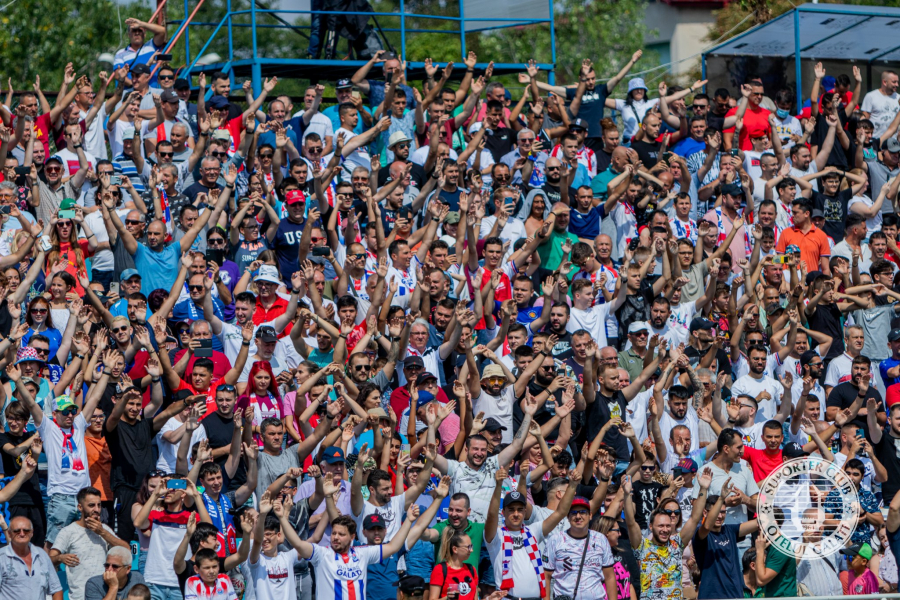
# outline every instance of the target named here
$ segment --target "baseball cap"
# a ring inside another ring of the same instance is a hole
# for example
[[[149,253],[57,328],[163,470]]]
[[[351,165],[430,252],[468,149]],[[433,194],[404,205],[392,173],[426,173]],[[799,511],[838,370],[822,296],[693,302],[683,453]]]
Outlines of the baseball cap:
[[[484,430],[490,432],[502,431],[506,431],[508,429],[501,424],[498,420],[492,417],[488,417],[485,422]]]
[[[398,587],[399,591],[408,596],[418,595],[429,589],[425,580],[421,576],[407,575],[392,584],[393,586]]]
[[[168,103],[178,103],[180,100],[178,96],[173,89],[166,89],[160,94],[160,98],[161,102]]]
[[[380,419],[388,419],[389,417],[385,410],[379,407],[375,407],[367,410],[367,414],[370,415],[375,416]]]
[[[258,328],[254,336],[262,342],[267,343],[277,342],[278,340],[277,333],[273,326],[263,325]]]
[[[435,400],[435,396],[429,392],[425,391],[421,391],[418,393],[417,408],[420,408]]]
[[[422,358],[418,356],[409,356],[404,359],[403,364],[404,368],[409,367],[417,366],[423,368],[424,368],[424,362]]]
[[[590,512],[590,503],[588,499],[584,497],[580,496],[574,497],[570,507],[570,511],[577,507],[586,509]]]
[[[698,470],[698,466],[696,462],[692,458],[686,457],[680,460],[673,469],[673,473],[681,472],[682,474],[691,473],[696,473]]]
[[[871,547],[867,542],[862,544],[854,544],[848,547],[840,549],[840,552],[846,556],[854,557],[858,555],[868,560],[873,556],[873,551]]]
[[[697,317],[692,320],[689,327],[689,331],[692,332],[699,330],[712,329],[716,328],[716,323],[710,320],[701,317]]]
[[[771,316],[780,311],[782,311],[785,309],[777,302],[772,302],[766,306],[765,310],[767,315]]]
[[[399,143],[412,141],[411,138],[402,131],[395,131],[390,137],[388,143],[388,149]]]
[[[207,102],[206,100],[206,105],[214,109],[219,110],[223,109],[228,108],[229,104],[228,100],[224,96],[218,95],[213,95]]]
[[[504,499],[503,504],[503,508],[506,508],[515,503],[519,503],[527,505],[526,497],[517,491],[514,490],[507,493]]]
[[[892,330],[891,330],[889,334],[888,335],[888,341],[894,342],[895,341],[900,340],[900,328],[896,328]]]
[[[485,368],[481,376],[482,380],[494,377],[500,377],[505,379],[505,374],[502,367],[497,364],[488,364]]]
[[[125,126],[122,131],[122,140],[125,141],[133,139],[135,132],[135,128],[132,126]]]
[[[786,251],[787,254],[798,253],[802,252],[801,251],[799,247],[799,246],[792,244],[787,246]]]
[[[646,322],[642,321],[635,321],[629,325],[627,333],[636,333],[642,331],[649,331],[649,326]]]
[[[345,462],[345,458],[343,450],[340,447],[330,446],[324,450],[323,455],[323,460],[329,464],[333,464]]]
[[[570,123],[569,130],[577,129],[586,130],[587,126],[586,120],[581,118],[574,118]]]
[[[263,281],[278,284],[282,283],[278,275],[278,271],[276,267],[271,265],[263,265],[259,267],[258,273],[254,279],[254,282]]]
[[[801,367],[809,365],[813,359],[819,356],[818,352],[814,350],[808,350],[800,355],[800,361]],[[900,337],[900,329],[894,331],[898,331],[898,337]]]
[[[74,403],[69,395],[61,395],[55,399],[55,411],[62,411],[72,407],[77,409],[77,405]]]
[[[822,85],[822,90],[825,92],[829,92],[833,91],[836,87],[837,83],[835,77],[828,75],[823,78],[821,83]]]
[[[350,79],[346,78],[342,78],[337,80],[335,87],[335,89],[343,89],[352,88],[353,86]]]
[[[365,518],[363,525],[363,529],[372,529],[380,527],[382,528],[386,528],[386,524],[382,516],[376,513],[373,513]]]
[[[742,195],[742,191],[741,187],[733,183],[729,183],[721,186],[721,194],[726,195],[734,196],[738,196]]]
[[[886,150],[890,152],[896,153],[900,152],[900,140],[894,137],[892,137],[886,141],[883,147]]]
[[[133,75],[137,75],[150,74],[151,71],[148,65],[142,63],[138,63],[131,67],[130,72]]]
[[[217,129],[212,135],[212,139],[226,140],[230,140],[231,137],[229,131],[226,129]]]
[[[142,278],[141,274],[135,269],[131,268],[125,270],[121,273],[119,277],[120,281],[126,281],[133,277],[138,276],[136,277]]]
[[[461,215],[459,211],[450,211],[444,219],[444,223],[451,225],[458,224],[461,219]]]
[[[183,78],[179,78],[175,80],[173,88],[176,90],[189,90],[191,86],[189,81]]]
[[[825,216],[823,211],[819,209],[813,209],[811,212],[811,218],[824,218]]]
[[[296,204],[296,203],[305,202],[306,198],[305,193],[301,190],[289,190],[285,192],[285,203],[289,205]]]
[[[787,459],[798,458],[808,455],[807,454],[797,442],[788,442],[782,449],[783,458]]]
[[[436,381],[439,379],[432,373],[426,371],[419,374],[419,375],[416,381],[417,385],[422,385],[427,381],[433,379]]]
[[[74,209],[77,203],[76,199],[70,198],[64,198],[60,203],[59,210],[70,210]]]

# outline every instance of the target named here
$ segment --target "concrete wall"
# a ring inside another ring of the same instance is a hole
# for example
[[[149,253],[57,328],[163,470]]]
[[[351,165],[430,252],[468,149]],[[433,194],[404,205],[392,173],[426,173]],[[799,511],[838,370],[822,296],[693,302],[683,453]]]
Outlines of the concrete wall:
[[[682,61],[686,57],[699,53],[708,42],[704,41],[711,25],[715,20],[709,7],[700,8],[678,7],[655,1],[647,2],[645,10],[645,25],[652,30],[656,30],[657,35],[646,38],[645,43],[649,45],[668,42],[670,49],[670,60],[675,63],[670,68],[671,72],[678,75],[688,72],[699,64],[699,57]]]

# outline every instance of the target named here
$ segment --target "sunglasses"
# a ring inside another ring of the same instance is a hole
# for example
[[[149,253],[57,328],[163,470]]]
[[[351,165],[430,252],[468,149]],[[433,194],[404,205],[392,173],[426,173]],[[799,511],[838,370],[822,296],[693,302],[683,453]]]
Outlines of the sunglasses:
[[[223,384],[218,386],[218,389],[223,391],[230,392],[235,392],[236,389],[234,385],[230,384]]]
[[[174,80],[174,75],[159,75],[158,78],[160,80]]]
[[[190,291],[201,291],[205,288],[204,287],[203,285],[190,285],[188,286]]]
[[[125,223],[128,225],[138,225],[142,223],[142,221],[138,220],[126,219]]]
[[[78,411],[77,408],[71,407],[66,409],[58,411],[61,415],[66,416],[71,416],[77,414]]]
[[[45,349],[33,347],[36,353],[44,355],[49,355],[49,348]]]
[[[682,510],[678,509],[662,509],[657,512],[669,516],[674,516],[681,515]]]
[[[222,158],[227,157],[227,152],[222,151],[220,152],[212,152],[209,154],[213,157],[218,158]]]
[[[562,168],[561,167],[555,166],[553,167],[546,167],[546,170],[549,171],[558,171]]]
[[[57,225],[60,227],[70,227],[72,226],[72,222],[70,221],[58,221]]]
[[[111,329],[112,334],[113,333],[117,333],[125,331],[127,331],[129,326],[123,326],[119,327],[115,327]]]
[[[102,421],[105,419],[105,415],[103,414],[98,414],[100,415],[96,415],[92,416],[90,420],[95,420]]]
[[[274,155],[273,153],[265,153],[259,155],[259,158],[264,159],[272,159]]]
[[[357,371],[367,371],[371,368],[367,365],[355,365],[354,364],[353,369]]]
[[[569,513],[570,516],[586,515],[589,514],[589,511],[584,509],[577,509],[575,510],[571,510]]]
[[[44,168],[47,173],[54,173],[61,172],[63,168],[56,166],[58,167],[49,167],[49,166]]]
[[[690,107],[694,110],[702,109],[706,109],[710,107],[707,105],[697,105],[695,104]]]
[[[18,528],[16,529],[11,529],[9,530],[16,534],[26,533],[30,533],[34,530],[26,528]]]
[[[644,471],[655,471],[657,467],[653,466],[649,466],[641,465],[641,470]]]
[[[115,570],[116,570],[125,566],[126,565],[117,565],[110,563],[103,563],[103,566],[105,570],[107,570],[111,568]]]
[[[33,314],[44,314],[48,313],[48,309],[44,308],[34,308],[29,311]]]
[[[363,253],[359,253],[357,254],[351,255],[351,257],[356,259],[359,260],[365,259],[366,255]]]
[[[370,179],[367,177],[353,177],[352,176],[351,181],[360,182],[366,182]]]
[[[161,158],[169,158],[174,156],[174,152],[163,152],[159,151],[158,154]]]
[[[226,243],[225,242],[224,238],[209,238],[208,241],[208,245],[223,245]]]
[[[405,149],[410,147],[410,143],[406,142],[402,142],[395,145],[396,148],[401,149]]]
[[[324,237],[311,237],[311,241],[314,243],[321,241],[325,241],[327,239]]]

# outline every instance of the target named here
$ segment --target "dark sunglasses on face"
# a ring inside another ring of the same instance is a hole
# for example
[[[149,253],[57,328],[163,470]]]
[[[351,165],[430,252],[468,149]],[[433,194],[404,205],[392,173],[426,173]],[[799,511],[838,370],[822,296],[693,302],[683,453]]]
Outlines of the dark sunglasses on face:
[[[211,156],[217,158],[222,158],[227,157],[227,152],[211,152]]]
[[[205,288],[204,287],[203,285],[190,285],[188,286],[190,291],[201,291]]]
[[[209,238],[208,240],[208,244],[211,245],[223,245],[226,243],[225,242],[224,238]]]
[[[129,326],[122,326],[120,327],[116,327],[111,329],[112,333],[118,333],[120,332],[127,331],[128,327]]]
[[[62,171],[62,168],[57,166],[57,167],[48,166],[44,168],[47,173],[57,173]]]
[[[655,465],[648,466],[644,465],[641,465],[641,470],[644,471],[653,471],[656,469]]]
[[[265,153],[259,155],[259,158],[264,159],[272,159],[274,155],[272,154],[274,153]]]
[[[159,75],[158,78],[160,80],[174,80],[174,75]]]
[[[681,510],[679,509],[662,509],[657,512],[669,516],[674,516],[681,515]]]
[[[395,145],[398,149],[405,149],[410,147],[410,143],[406,142],[402,142]]]
[[[34,308],[29,311],[33,314],[46,314],[49,310],[45,308]]]
[[[61,415],[66,416],[71,416],[77,414],[77,408],[73,407],[72,407],[59,411]]]
[[[138,220],[126,219],[125,221],[126,225],[138,225],[142,223],[142,221]]]
[[[106,562],[108,563],[103,563],[104,569],[107,570],[111,568],[115,570],[121,568],[126,565],[117,565],[110,563]]]
[[[165,152],[159,151],[158,154],[161,158],[167,158],[172,157],[174,156],[174,152]]]

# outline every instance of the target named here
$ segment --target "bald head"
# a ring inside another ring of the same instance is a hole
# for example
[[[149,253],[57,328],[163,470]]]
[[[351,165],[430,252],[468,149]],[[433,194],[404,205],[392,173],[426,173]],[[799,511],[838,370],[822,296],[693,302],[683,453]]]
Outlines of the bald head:
[[[629,163],[629,156],[628,149],[622,146],[618,146],[613,151],[611,155],[611,160],[614,170],[621,172],[624,170],[625,165]]]
[[[602,363],[613,362],[617,362],[618,351],[614,347],[608,346],[600,349],[600,355]]]
[[[671,172],[667,171],[663,171],[656,176],[663,183],[666,190],[671,190],[674,184],[674,177]]]

